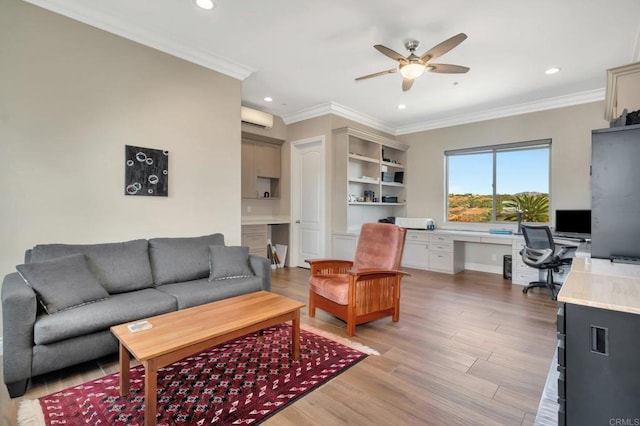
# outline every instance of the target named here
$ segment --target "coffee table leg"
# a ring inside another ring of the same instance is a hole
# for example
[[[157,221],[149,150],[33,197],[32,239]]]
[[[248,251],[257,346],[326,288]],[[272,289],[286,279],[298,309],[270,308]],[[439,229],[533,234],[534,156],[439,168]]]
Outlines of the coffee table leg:
[[[144,424],[147,426],[152,426],[156,425],[157,383],[157,368],[155,360],[144,361],[145,371],[145,411]]]
[[[128,351],[121,342],[119,345],[119,363],[120,375],[119,379],[120,391],[120,396],[125,396],[129,393],[130,375],[130,355]]]
[[[292,344],[293,360],[299,360],[300,354],[300,312],[298,308],[295,313],[294,319],[292,321]]]

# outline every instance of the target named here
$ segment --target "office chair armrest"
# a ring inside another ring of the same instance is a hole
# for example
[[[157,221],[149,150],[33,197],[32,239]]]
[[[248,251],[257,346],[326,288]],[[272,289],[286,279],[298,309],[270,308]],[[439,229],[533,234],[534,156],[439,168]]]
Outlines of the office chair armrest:
[[[536,267],[545,263],[549,261],[553,256],[554,250],[550,248],[546,249],[533,249],[526,246],[521,252],[523,262],[529,266]]]
[[[353,265],[353,261],[333,259],[306,259],[305,262],[310,264],[311,274],[314,275],[330,274],[343,273],[347,273]]]
[[[569,252],[573,251],[575,252],[577,248],[576,246],[565,246],[561,245],[559,250],[556,255],[558,258],[562,258],[564,256]],[[557,245],[556,248],[558,247]]]

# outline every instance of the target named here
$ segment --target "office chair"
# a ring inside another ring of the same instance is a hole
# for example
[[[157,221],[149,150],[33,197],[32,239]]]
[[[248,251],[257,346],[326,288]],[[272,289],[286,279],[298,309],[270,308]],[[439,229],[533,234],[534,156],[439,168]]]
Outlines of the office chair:
[[[354,261],[328,259],[306,260],[311,266],[309,302],[309,316],[314,318],[317,307],[347,322],[346,331],[347,336],[353,336],[357,325],[388,316],[396,323],[399,319],[401,279],[407,274],[399,270],[403,252],[406,233],[406,229],[388,223],[364,223],[361,229]]]
[[[571,250],[575,251],[575,247],[557,246],[555,245],[552,234],[548,226],[535,226],[521,224],[522,230],[525,240],[525,246],[520,253],[525,264],[531,267],[547,271],[546,281],[535,281],[531,282],[522,290],[525,295],[529,289],[538,287],[543,288],[548,288],[552,294],[552,300],[556,300],[558,291],[556,287],[561,287],[561,283],[555,283],[553,279],[553,271],[558,272],[560,266],[569,264],[573,261],[571,257],[565,257]]]

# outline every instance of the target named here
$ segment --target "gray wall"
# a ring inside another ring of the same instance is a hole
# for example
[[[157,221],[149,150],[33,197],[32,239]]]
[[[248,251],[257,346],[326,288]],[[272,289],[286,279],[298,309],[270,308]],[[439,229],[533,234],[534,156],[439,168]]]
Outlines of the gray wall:
[[[240,147],[241,131],[240,116],[241,82],[234,79],[52,13],[18,0],[2,0],[0,14],[0,196],[2,206],[0,213],[0,276],[13,271],[22,262],[24,250],[38,243],[94,243],[160,236],[188,236],[222,231],[229,244],[240,244]],[[123,196],[125,144],[169,150],[169,197],[141,197]]]

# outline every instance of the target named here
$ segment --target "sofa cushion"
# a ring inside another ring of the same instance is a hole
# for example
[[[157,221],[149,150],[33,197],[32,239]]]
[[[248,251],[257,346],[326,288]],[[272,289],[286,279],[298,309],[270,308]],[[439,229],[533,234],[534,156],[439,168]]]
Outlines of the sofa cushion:
[[[155,238],[149,240],[151,267],[155,284],[159,285],[193,280],[208,277],[210,268],[209,263],[209,245],[224,245],[224,238],[223,234],[218,233],[205,236],[185,238]]]
[[[241,246],[209,246],[210,266],[210,270],[209,281],[249,277],[255,275],[252,270],[249,264],[249,248]]]
[[[148,245],[147,240],[135,240],[126,242],[85,245],[51,244],[35,246],[31,253],[31,262],[40,262],[74,254],[83,254],[87,257],[89,265],[94,275],[106,290],[111,294],[136,290],[153,286],[153,279],[149,262]]]
[[[47,344],[109,329],[111,326],[177,310],[176,299],[171,295],[152,289],[144,289],[135,292],[115,294],[104,300],[72,309],[59,312],[52,315],[42,315],[37,318],[34,329],[34,340],[36,344],[41,345]]]
[[[53,259],[48,261],[18,265],[16,268],[25,281],[33,288],[47,313],[51,314],[101,300],[110,296],[92,273],[84,255],[77,254]]]
[[[157,287],[157,290],[170,294],[177,299],[178,309],[183,309],[231,297],[262,290],[262,278],[253,276],[252,277],[240,278],[211,282],[206,279],[197,280],[186,282],[162,285]]]

